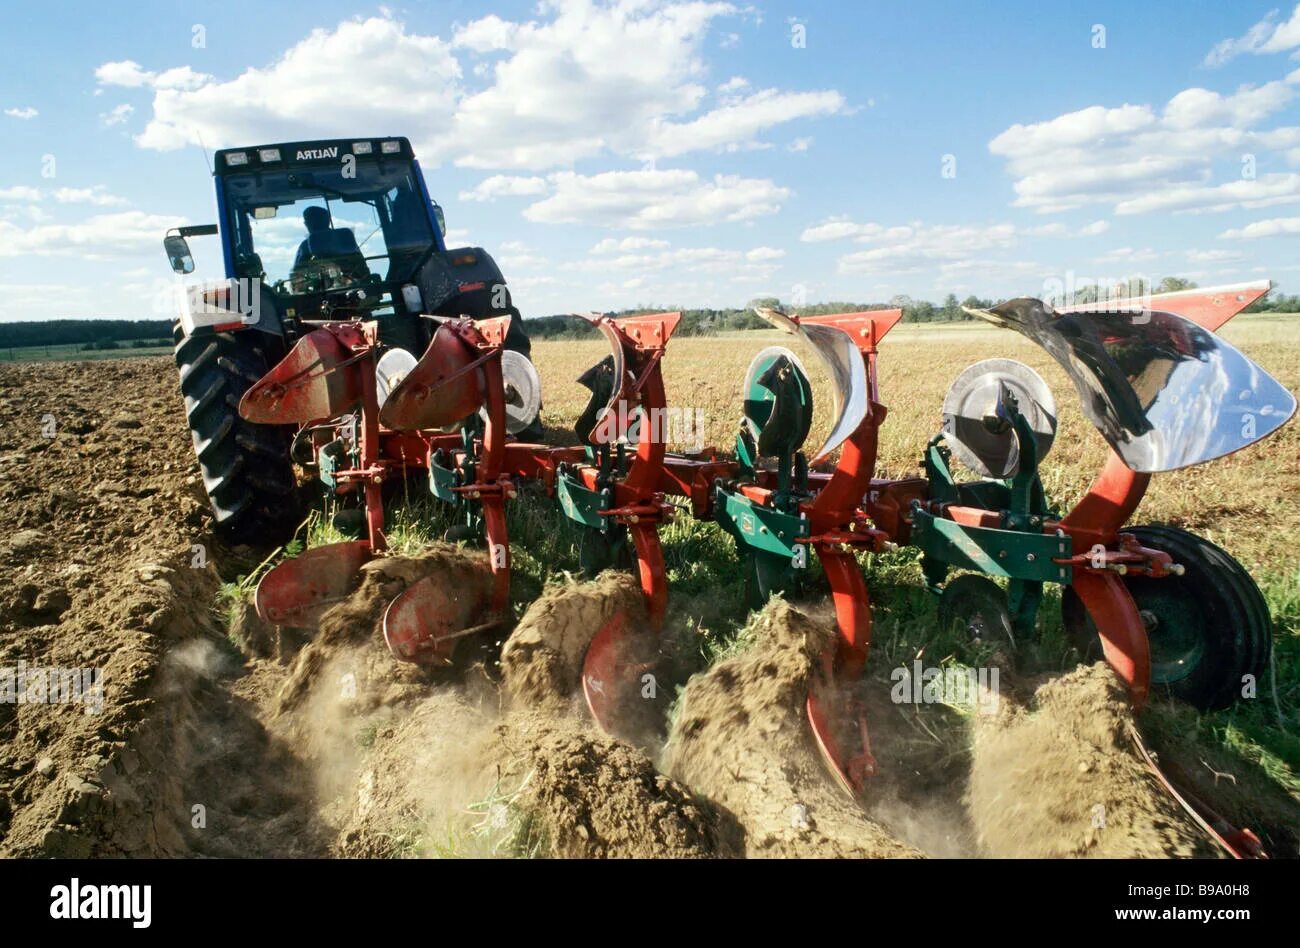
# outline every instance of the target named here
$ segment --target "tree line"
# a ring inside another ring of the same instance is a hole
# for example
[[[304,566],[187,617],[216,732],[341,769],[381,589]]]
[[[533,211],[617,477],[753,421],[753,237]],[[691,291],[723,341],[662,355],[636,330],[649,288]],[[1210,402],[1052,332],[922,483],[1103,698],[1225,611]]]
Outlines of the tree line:
[[[755,307],[783,308],[788,313],[815,315],[901,307],[904,322],[921,323],[954,322],[973,319],[962,308],[988,308],[998,301],[971,296],[961,300],[950,293],[938,304],[900,294],[884,302],[829,302],[803,306],[784,304],[775,297],[754,298],[745,308],[685,309],[676,336],[707,336],[723,332],[768,328],[768,324],[754,312]],[[112,349],[171,344],[171,320],[82,319],[60,319],[52,320],[0,324],[0,348],[76,345],[84,349]],[[568,314],[528,318],[527,331],[535,339],[589,338],[597,331],[585,320]],[[1244,312],[1300,313],[1300,296],[1273,293],[1251,305]],[[1169,276],[1150,288],[1145,281],[1134,281],[1124,289],[1127,296],[1197,288],[1197,283]],[[1089,284],[1071,290],[1069,302],[1092,302],[1115,291]],[[652,311],[670,311],[674,307],[648,306],[624,310],[613,315],[627,315]]]

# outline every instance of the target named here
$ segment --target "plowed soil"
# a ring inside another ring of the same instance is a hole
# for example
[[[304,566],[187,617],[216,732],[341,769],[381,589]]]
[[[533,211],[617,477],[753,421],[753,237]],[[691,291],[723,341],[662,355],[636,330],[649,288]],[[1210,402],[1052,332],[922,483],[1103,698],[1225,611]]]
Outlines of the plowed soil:
[[[914,857],[922,855],[1182,856],[1215,854],[1205,838],[1153,783],[1127,738],[1128,712],[1107,669],[1080,669],[972,724],[941,713],[924,718],[884,703],[876,680],[867,704],[879,760],[901,776],[881,779],[865,809],[838,789],[810,741],[803,704],[831,626],[827,616],[774,600],[757,620],[748,647],[687,682],[666,740],[645,733],[629,744],[596,731],[583,702],[582,657],[595,634],[617,611],[635,638],[644,621],[636,581],[619,574],[549,588],[516,623],[465,641],[457,670],[423,668],[394,660],[383,641],[382,620],[386,603],[421,576],[435,575],[461,593],[489,582],[481,552],[436,544],[419,557],[392,557],[368,565],[360,588],[306,633],[269,627],[243,605],[232,627],[217,600],[221,581],[246,572],[270,551],[227,547],[215,540],[168,359],[0,366],[0,723],[0,856],[279,856],[532,855],[573,857]],[[947,728],[966,749],[928,767],[907,729]],[[1245,783],[1227,803],[1230,817],[1258,815],[1261,800]],[[1170,757],[1197,754],[1167,739]]]

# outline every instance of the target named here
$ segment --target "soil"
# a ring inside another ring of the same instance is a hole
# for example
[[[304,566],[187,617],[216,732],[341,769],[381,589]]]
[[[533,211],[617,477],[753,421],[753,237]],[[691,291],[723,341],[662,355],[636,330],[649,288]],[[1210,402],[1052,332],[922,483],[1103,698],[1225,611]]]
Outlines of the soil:
[[[984,849],[991,856],[1128,858],[1219,855],[1214,846],[1168,794],[1140,758],[1128,731],[1133,720],[1125,687],[1108,665],[1098,663],[1043,682],[1024,703],[1002,696],[997,714],[976,715],[969,795],[972,819]]]
[[[76,669],[83,683],[82,700],[47,701],[29,681],[20,701],[0,701],[0,856],[93,856],[210,854],[289,855],[313,851],[313,820],[294,793],[264,786],[294,787],[300,764],[266,733],[242,683],[244,661],[229,645],[214,607],[219,581],[214,564],[246,562],[250,551],[225,548],[215,540],[176,390],[175,371],[167,360],[143,359],[120,362],[6,365],[0,369],[0,563],[7,580],[0,594],[0,669]],[[244,774],[257,774],[255,788]]]
[[[688,683],[666,750],[667,773],[729,812],[743,831],[743,851],[746,856],[795,857],[913,857],[921,855],[872,820],[830,780],[826,766],[810,745],[804,707],[816,661],[834,630],[824,619],[819,622],[780,599],[773,599],[758,619],[756,643],[740,655],[720,662]]]
[[[582,661],[596,631],[620,614],[634,643],[650,643],[637,582],[621,573],[548,587],[516,623],[462,641],[455,670],[423,668],[396,660],[384,644],[381,617],[390,600],[421,576],[442,576],[448,594],[480,594],[490,581],[482,551],[437,544],[418,557],[388,557],[367,565],[359,589],[306,632],[268,626],[244,603],[217,594],[272,551],[224,545],[213,533],[169,359],[0,366],[0,720],[0,856],[434,856],[691,857],[742,856],[915,857],[921,855],[1181,856],[1215,854],[1203,835],[1156,785],[1133,751],[1124,696],[1105,667],[1079,669],[970,722],[945,710],[895,707],[878,676],[862,684],[881,772],[862,806],[838,789],[810,740],[803,704],[832,624],[825,609],[804,610],[775,599],[755,621],[749,647],[687,682],[667,739],[643,731],[624,741],[596,730],[582,700]],[[1295,855],[1298,801],[1264,784],[1244,761],[1206,754],[1194,740],[1196,716],[1165,708],[1148,716],[1153,747],[1231,818],[1254,826],[1281,855]],[[38,670],[77,671],[57,678],[52,701]],[[654,664],[639,654],[618,658],[637,670]],[[672,700],[667,677],[656,700]]]

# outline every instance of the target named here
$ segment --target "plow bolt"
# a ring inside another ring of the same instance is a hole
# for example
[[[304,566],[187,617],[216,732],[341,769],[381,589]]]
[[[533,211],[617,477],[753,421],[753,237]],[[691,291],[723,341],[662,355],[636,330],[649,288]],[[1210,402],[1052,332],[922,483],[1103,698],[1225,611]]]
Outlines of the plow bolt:
[[[1185,568],[1183,564],[1171,563],[1167,569],[1170,574],[1177,576],[1183,576],[1185,572]]]

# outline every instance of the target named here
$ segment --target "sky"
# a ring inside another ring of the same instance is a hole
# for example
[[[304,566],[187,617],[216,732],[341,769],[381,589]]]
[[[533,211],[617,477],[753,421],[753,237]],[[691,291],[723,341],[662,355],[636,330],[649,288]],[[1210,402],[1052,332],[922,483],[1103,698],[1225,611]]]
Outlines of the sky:
[[[160,245],[167,227],[215,221],[210,159],[215,148],[318,138],[408,136],[456,244],[483,246],[496,257],[525,316],[646,306],[726,307],[765,295],[799,303],[1037,295],[1062,286],[1180,275],[1204,285],[1271,278],[1282,292],[1300,293],[1300,7],[1238,2],[779,2],[750,4],[693,0],[399,3],[387,6],[335,2],[49,3],[0,6],[0,321],[70,317],[169,317],[171,274]],[[192,239],[199,277],[221,275],[217,239]]]

